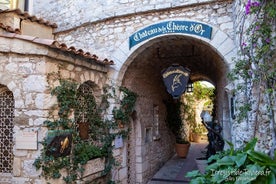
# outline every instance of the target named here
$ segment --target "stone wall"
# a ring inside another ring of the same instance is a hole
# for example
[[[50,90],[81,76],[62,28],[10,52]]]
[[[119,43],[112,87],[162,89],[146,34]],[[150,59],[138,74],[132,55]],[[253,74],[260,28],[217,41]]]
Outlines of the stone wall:
[[[115,63],[114,69],[118,72],[121,68],[119,62],[126,62],[126,60],[122,61],[118,61],[114,53],[121,48],[122,45],[128,41],[129,36],[138,30],[155,23],[167,20],[189,20],[203,22],[210,25],[226,34],[228,37],[233,38],[234,35],[232,17],[232,1],[204,1],[207,3],[199,3],[199,1],[187,1],[180,6],[175,6],[173,9],[170,4],[162,3],[156,3],[158,10],[154,8],[149,11],[130,12],[131,8],[120,16],[111,16],[107,19],[98,17],[95,21],[88,12],[82,12],[75,16],[71,16],[72,19],[67,18],[70,16],[61,13],[62,20],[57,16],[49,17],[50,20],[63,27],[59,29],[70,29],[66,31],[59,30],[56,34],[56,39],[69,45],[72,45],[97,54],[101,57],[111,58]],[[138,161],[134,163],[136,169],[136,181],[140,183],[145,183],[161,166],[172,154],[173,150],[173,143],[174,139],[167,129],[164,115],[166,111],[163,102],[164,96],[160,95],[160,91],[165,91],[165,89],[154,86],[154,84],[148,84],[151,75],[146,76],[140,75],[147,69],[141,66],[141,73],[137,75],[134,74],[135,69],[127,71],[128,74],[123,77],[124,82],[122,84],[141,95],[138,99],[137,109],[138,119],[140,127],[140,134],[136,134],[136,140],[141,140],[136,145],[136,154]],[[116,173],[115,180],[121,180],[123,183],[127,181],[127,147],[116,150],[114,155],[121,164]],[[160,110],[160,140],[145,142],[147,136],[146,132],[153,132],[153,121],[152,112],[155,105],[159,106]],[[77,6],[72,5],[73,1],[67,4],[71,11],[67,11],[65,14],[74,13]],[[217,46],[223,45],[223,41],[227,40],[224,36],[219,38]],[[85,16],[86,18],[78,20],[83,20],[86,24],[82,22],[71,20],[80,16]],[[123,46],[122,53],[129,53],[128,46]],[[69,27],[68,21],[73,26],[77,24],[81,25],[71,30]],[[218,83],[217,88],[223,88],[225,83]],[[92,13],[97,16],[97,11],[101,11],[101,5],[100,7]],[[109,75],[111,76],[114,71],[110,70]],[[116,9],[118,13],[124,9]],[[231,47],[226,49],[229,54]],[[139,79],[132,79],[139,75]],[[105,8],[109,7],[108,2]],[[224,92],[221,90],[220,96]],[[61,6],[55,6],[56,9]],[[52,2],[52,6],[56,3]],[[146,10],[146,6],[142,6]],[[124,75],[123,71],[120,75]],[[115,78],[111,80],[119,80]],[[196,2],[196,5],[191,5]],[[220,101],[224,100],[221,97]],[[78,6],[85,6],[80,4]]]
[[[136,183],[146,183],[163,165],[174,153],[175,138],[167,127],[166,116],[166,107],[163,100],[170,99],[165,90],[163,84],[149,73],[145,68],[132,66],[127,72],[122,85],[127,87],[138,94],[139,94],[135,108],[137,113],[136,128],[136,132],[134,136],[136,143],[136,150],[132,153],[136,155],[136,160],[133,160],[134,163],[129,164],[137,166],[131,169],[136,170]],[[126,165],[122,165],[123,168],[128,166]],[[147,79],[151,78],[151,80]]]
[[[36,0],[34,4],[34,14],[57,23],[59,27],[56,31],[55,35],[58,40],[72,46],[95,53],[101,57],[112,58],[119,65],[108,71],[103,67],[90,68],[83,65],[84,61],[51,49],[17,40],[10,40],[1,38],[0,53],[0,83],[8,87],[14,93],[15,107],[15,134],[21,131],[38,131],[38,140],[42,140],[47,130],[41,123],[48,117],[48,113],[55,100],[50,94],[46,73],[61,71],[61,75],[66,78],[71,78],[81,83],[90,80],[98,85],[100,90],[107,81],[107,72],[114,81],[124,85],[140,95],[136,105],[137,119],[132,123],[135,131],[131,138],[135,140],[135,146],[125,146],[121,149],[114,150],[114,155],[121,164],[115,179],[121,180],[123,184],[127,182],[128,164],[135,166],[135,180],[139,183],[145,183],[173,153],[173,137],[166,127],[165,114],[166,110],[162,101],[168,97],[159,91],[166,91],[156,84],[147,80],[151,75],[144,75],[145,68],[131,68],[131,64],[137,54],[130,55],[128,47],[122,44],[127,43],[129,36],[136,31],[155,23],[167,20],[191,20],[205,23],[213,27],[215,31],[214,35],[218,33],[222,37],[216,36],[217,40],[213,41],[210,47],[214,46],[214,50],[222,50],[225,55],[221,53],[223,58],[226,54],[235,56],[236,52],[229,43],[234,39],[237,47],[239,43],[239,36],[236,34],[239,30],[246,0],[143,0],[139,1],[131,0],[109,0],[105,1],[99,0],[90,1],[82,0],[77,1],[71,0]],[[13,183],[39,183],[43,181],[37,178],[39,174],[32,165],[33,161],[40,153],[36,150],[20,150],[15,147],[14,152],[15,157],[14,162]],[[220,113],[224,113],[222,121],[227,122],[224,128],[233,128],[230,135],[235,146],[239,147],[252,136],[253,127],[244,122],[238,124],[232,119],[228,122],[229,112],[226,112],[228,104],[224,95],[225,79],[215,85],[220,91],[219,97]],[[263,136],[268,129],[267,125],[261,125],[258,134],[261,138],[262,148],[270,145],[270,137]],[[125,58],[115,54],[120,50],[129,57],[122,61],[118,58]],[[127,151],[135,155],[135,159],[128,163],[127,158]],[[155,126],[156,117],[158,121],[159,136],[155,137],[156,124]],[[154,116],[155,107],[158,107],[158,116]],[[232,68],[232,63],[227,61],[226,65]],[[250,25],[251,21],[247,20],[246,26]],[[121,66],[130,68],[124,71]],[[220,77],[225,78],[223,72]],[[128,64],[122,65],[127,60]],[[63,64],[60,69],[58,64]],[[117,79],[119,74],[122,79]],[[266,106],[264,101],[262,107]],[[113,75],[116,71],[118,75]]]
[[[139,14],[142,12],[154,11],[158,11],[164,9],[170,9],[179,7],[190,6],[196,6],[199,4],[203,4],[213,2],[217,2],[217,0],[156,0],[142,0],[138,1],[132,0],[105,0],[107,1],[97,0],[90,1],[82,0],[77,1],[71,0],[61,0],[57,1],[53,0],[38,0],[33,2],[34,8],[34,14],[48,19],[57,23],[59,27],[58,31],[66,30],[70,29],[74,29],[79,26],[93,22],[103,21],[101,20],[107,19],[129,15]]]
[[[133,75],[134,70],[128,70],[125,76],[124,71],[117,75],[112,76],[114,72],[119,72],[124,69],[120,68],[126,60],[120,61],[116,52],[121,49],[123,53],[130,53],[128,47],[122,44],[127,43],[129,36],[138,30],[155,23],[167,20],[189,20],[203,22],[213,27],[214,31],[213,35],[219,34],[214,41],[214,50],[222,47],[224,56],[232,51],[233,47],[229,38],[234,39],[233,20],[233,0],[181,0],[177,1],[171,0],[149,0],[137,1],[131,0],[99,1],[75,1],[71,0],[51,1],[39,0],[34,3],[34,12],[35,14],[58,24],[59,27],[55,35],[58,40],[72,46],[95,53],[101,57],[105,57],[110,58],[115,61],[114,70],[109,70],[109,76],[115,81],[128,87],[132,90],[140,94],[137,103],[136,109],[138,116],[136,122],[140,133],[135,134],[136,143],[134,151],[137,155],[134,165],[136,169],[136,181],[140,183],[145,183],[172,154],[173,150],[173,137],[167,129],[165,119],[165,107],[161,100],[168,98],[165,96],[165,89],[154,85],[153,80],[149,84],[147,79],[151,78],[151,75],[144,76],[140,75]],[[120,149],[114,150],[114,155],[121,164],[116,179],[126,183],[128,170],[127,165],[127,147]],[[153,134],[155,130],[153,112],[156,105],[159,109],[159,121],[160,137],[155,140]],[[73,74],[68,66],[68,70],[63,73],[67,76],[72,75],[77,78],[78,74]],[[220,90],[220,104],[223,104],[223,90]],[[222,89],[226,84],[221,82],[216,87]],[[123,82],[116,78],[119,75],[123,76]],[[127,58],[128,62],[132,62],[133,58]],[[143,76],[138,79],[133,76]],[[145,68],[141,68],[141,75]],[[134,57],[136,53],[129,57]],[[160,94],[160,90],[164,92]],[[122,67],[129,67],[125,65]]]
[[[272,117],[269,117],[268,113],[269,111],[268,106],[268,102],[266,98],[264,89],[258,85],[258,86],[254,85],[252,81],[248,81],[246,85],[247,85],[247,90],[241,91],[241,90],[235,95],[237,113],[239,112],[238,108],[242,106],[250,101],[252,103],[251,110],[248,114],[247,120],[245,119],[240,122],[235,121],[237,120],[232,120],[232,141],[237,149],[242,146],[247,142],[254,137],[257,137],[258,139],[257,149],[268,153],[272,145],[272,136],[271,132],[276,130],[271,130],[270,124],[269,122]],[[245,16],[245,6],[248,1],[246,0],[236,0],[234,4],[234,16],[235,14],[234,22],[234,26],[236,34],[235,39],[237,46],[241,45],[242,42],[247,39],[247,35],[245,33],[247,28],[252,25],[252,22],[257,21],[249,14]],[[245,85],[244,81],[235,81],[237,83],[233,84],[237,87],[238,83],[240,82]],[[244,33],[242,38],[239,33]],[[272,58],[272,64],[276,60]],[[255,77],[252,75],[252,79]],[[259,91],[261,95],[258,94]],[[275,110],[274,115],[275,117]]]
[[[0,37],[0,60],[1,64],[0,69],[0,84],[8,87],[8,88],[13,94],[15,103],[14,112],[15,116],[14,121],[14,140],[16,140],[17,134],[27,131],[28,132],[37,132],[38,141],[42,141],[47,132],[47,128],[42,123],[48,118],[50,109],[56,102],[55,97],[51,96],[47,76],[49,73],[60,72],[62,78],[70,78],[75,80],[80,83],[87,81],[91,81],[95,83],[100,90],[106,82],[106,67],[98,65],[96,70],[83,65],[88,61],[80,59],[50,48],[20,40]],[[0,184],[9,179],[10,183],[46,183],[43,179],[39,177],[40,171],[36,171],[35,167],[32,165],[40,153],[41,145],[39,144],[37,149],[22,148],[18,149],[17,141],[15,142],[13,150],[14,157],[12,177],[6,178],[1,175]],[[58,85],[56,83],[50,85]]]
[[[103,57],[112,58],[116,63],[116,58],[114,58],[112,54],[136,31],[151,24],[166,20],[174,19],[175,20],[192,20],[206,23],[219,29],[227,34],[231,38],[233,38],[234,32],[233,33],[232,10],[232,5],[231,1],[212,1],[212,4],[200,4],[196,6],[187,6],[175,8],[174,9],[170,8],[158,11],[146,12],[137,14],[127,15],[123,17],[116,17],[83,25],[74,29],[74,30],[63,32],[56,34],[56,39],[69,45],[73,45],[79,48],[82,48]],[[50,20],[55,22],[59,20],[52,18]]]

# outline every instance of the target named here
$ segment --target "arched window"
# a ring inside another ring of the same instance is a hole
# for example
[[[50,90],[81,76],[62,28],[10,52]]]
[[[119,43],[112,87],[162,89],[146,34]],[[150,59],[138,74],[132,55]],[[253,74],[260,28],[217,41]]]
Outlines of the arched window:
[[[100,136],[99,135],[99,131],[101,131],[103,124],[102,126],[102,121],[99,110],[97,107],[97,101],[95,97],[95,92],[97,95],[96,87],[94,83],[89,81],[80,85],[78,89],[78,107],[75,112],[75,119],[77,123],[80,136],[83,139],[91,142],[95,145],[99,146],[101,141],[99,140]]]
[[[8,90],[8,88],[2,85],[0,85],[0,172],[3,173],[11,173],[13,168],[13,152],[12,154],[13,148],[13,131],[14,123],[13,125],[14,113],[14,100],[12,92]]]

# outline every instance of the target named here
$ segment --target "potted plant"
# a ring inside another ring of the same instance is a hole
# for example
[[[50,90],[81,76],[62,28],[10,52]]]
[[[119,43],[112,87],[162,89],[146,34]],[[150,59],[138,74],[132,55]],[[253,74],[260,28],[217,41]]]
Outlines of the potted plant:
[[[190,144],[187,131],[185,131],[181,115],[181,111],[182,103],[179,101],[176,101],[172,102],[168,102],[166,103],[167,109],[167,123],[169,128],[172,132],[174,135],[176,139],[176,142],[175,149],[178,156],[184,158],[187,156],[189,150]]]
[[[217,120],[213,121],[212,122],[212,118],[208,111],[202,111],[201,116],[203,120],[202,122],[204,126],[208,132],[208,144],[206,148],[205,156],[203,157],[196,158],[195,160],[197,164],[197,166],[201,173],[205,173],[205,168],[206,168],[208,164],[207,159],[213,155],[214,155],[217,153],[222,151],[224,147],[224,140],[220,133],[221,133],[222,129],[223,128],[219,125]]]
[[[274,155],[274,160],[267,155],[261,152],[255,151],[254,149],[257,142],[257,138],[254,138],[241,149],[235,150],[232,144],[228,142],[230,146],[230,150],[223,151],[211,156],[208,160],[208,165],[205,173],[201,173],[197,170],[193,171],[187,173],[186,177],[190,177],[193,179],[189,182],[192,184],[205,183],[231,183],[235,184],[250,183],[275,183],[276,173],[276,160]]]
[[[188,154],[190,145],[190,142],[185,139],[176,139],[175,149],[178,156],[184,158],[186,158]]]
[[[207,129],[201,124],[196,124],[195,127],[192,128],[192,140],[195,142],[200,143],[206,141],[207,141]]]

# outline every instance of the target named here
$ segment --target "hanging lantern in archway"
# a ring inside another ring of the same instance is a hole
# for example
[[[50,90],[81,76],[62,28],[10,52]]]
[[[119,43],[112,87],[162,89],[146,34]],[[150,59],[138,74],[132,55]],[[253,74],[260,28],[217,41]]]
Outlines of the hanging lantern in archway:
[[[162,72],[163,81],[166,87],[168,93],[172,95],[174,99],[177,99],[185,92],[188,81],[189,80],[190,70],[181,66],[177,64],[173,64],[173,65],[169,67],[163,71]]]
[[[192,83],[191,79],[189,79],[186,87],[186,92],[188,93],[192,93],[193,91],[193,81]]]

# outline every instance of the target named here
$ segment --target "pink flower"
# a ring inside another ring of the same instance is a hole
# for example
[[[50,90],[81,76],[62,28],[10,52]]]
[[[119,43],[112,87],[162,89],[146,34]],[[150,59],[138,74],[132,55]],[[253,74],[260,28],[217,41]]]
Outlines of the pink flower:
[[[245,12],[247,16],[250,12],[251,4],[251,0],[248,0],[248,1],[245,7]]]
[[[255,2],[251,3],[251,5],[256,7],[260,6],[260,2]]]
[[[256,7],[260,6],[260,2],[252,2],[251,4],[251,0],[248,0],[248,1],[245,7],[245,11],[246,15],[250,14],[251,5],[252,6]]]

